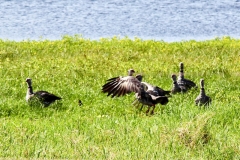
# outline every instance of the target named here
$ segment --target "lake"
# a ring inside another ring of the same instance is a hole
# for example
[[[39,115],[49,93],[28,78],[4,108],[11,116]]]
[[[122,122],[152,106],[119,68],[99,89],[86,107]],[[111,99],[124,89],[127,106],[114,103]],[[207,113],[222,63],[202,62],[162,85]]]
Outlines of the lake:
[[[126,36],[131,38],[136,37],[143,39],[151,39],[169,41],[177,41],[194,39],[195,40],[201,40],[212,39],[216,37],[229,36],[236,38],[240,38],[240,0],[217,0],[213,1],[203,0],[158,0],[93,0],[70,0],[66,1],[60,0],[2,0],[0,6],[0,39],[6,39],[19,41],[28,39],[32,40],[47,39],[53,40],[60,39],[65,35],[81,35],[85,38],[89,39],[110,38],[114,36],[124,37]]]

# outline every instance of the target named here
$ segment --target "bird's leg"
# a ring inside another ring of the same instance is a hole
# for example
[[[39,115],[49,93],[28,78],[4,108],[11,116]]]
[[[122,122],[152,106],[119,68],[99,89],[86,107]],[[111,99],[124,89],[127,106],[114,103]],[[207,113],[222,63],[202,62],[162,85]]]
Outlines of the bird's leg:
[[[146,112],[146,114],[147,116],[150,110],[150,107],[152,106],[148,106],[148,108]]]
[[[135,98],[135,100],[131,103],[134,104],[135,104],[137,100],[137,98]]]
[[[140,109],[139,108],[140,103],[138,103],[136,107],[136,109]]]
[[[137,103],[137,98],[132,102],[133,106],[134,104],[137,109],[139,105],[139,103]]]
[[[134,105],[136,109],[138,109],[140,104],[138,102],[137,104],[137,99],[135,99],[132,104]]]
[[[153,105],[153,110],[152,108],[151,115],[155,114],[154,113],[155,105]]]
[[[141,112],[143,108],[143,107],[143,103],[140,109]]]

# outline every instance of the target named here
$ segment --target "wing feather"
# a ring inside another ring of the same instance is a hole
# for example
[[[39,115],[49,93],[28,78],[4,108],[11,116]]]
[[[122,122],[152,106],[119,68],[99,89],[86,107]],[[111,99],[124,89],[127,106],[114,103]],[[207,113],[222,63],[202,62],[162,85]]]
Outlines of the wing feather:
[[[102,86],[102,90],[104,93],[108,93],[107,96],[115,97],[116,96],[123,96],[128,93],[133,92],[137,93],[138,91],[139,93],[139,87],[141,86],[141,82],[135,77],[131,76],[127,76],[125,77],[117,77],[111,78],[107,80],[107,83]]]

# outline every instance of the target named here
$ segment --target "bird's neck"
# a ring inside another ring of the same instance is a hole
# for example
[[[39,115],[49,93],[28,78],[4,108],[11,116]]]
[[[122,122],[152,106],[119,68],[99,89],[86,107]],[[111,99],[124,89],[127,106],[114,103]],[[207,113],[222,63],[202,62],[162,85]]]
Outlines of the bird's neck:
[[[200,95],[204,96],[205,94],[205,89],[203,88],[201,88],[200,93]]]
[[[27,95],[29,95],[33,94],[33,90],[31,85],[29,85],[27,91]]]
[[[185,72],[181,71],[179,73],[179,79],[184,79],[184,73]]]
[[[178,85],[177,81],[174,81],[173,84],[174,87],[178,87]]]

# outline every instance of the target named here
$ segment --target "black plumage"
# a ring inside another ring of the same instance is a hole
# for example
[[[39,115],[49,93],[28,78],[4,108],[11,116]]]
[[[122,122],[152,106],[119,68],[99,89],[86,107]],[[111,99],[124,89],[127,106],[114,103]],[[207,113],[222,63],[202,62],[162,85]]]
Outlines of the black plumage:
[[[131,74],[129,74],[129,75],[125,77],[120,77],[122,76],[112,78],[107,80],[107,83],[102,86],[102,92],[107,93],[108,93],[107,96],[115,97],[116,96],[123,96],[128,93],[133,92],[137,93],[135,94],[136,100],[144,105],[148,105],[149,107],[147,111],[147,113],[148,113],[150,109],[153,105],[153,109],[151,113],[152,115],[154,112],[155,105],[159,103],[163,105],[164,105],[168,103],[168,97],[166,96],[162,96],[165,92],[158,87],[156,86],[154,91],[152,84],[151,86],[150,84],[143,82],[142,84],[142,75],[138,75],[135,77]],[[159,92],[157,91],[161,92],[160,94],[156,94],[155,92]]]
[[[162,105],[166,105],[169,102],[168,97],[169,96],[171,91],[167,91],[157,86],[155,86],[145,82],[141,82],[141,83],[144,87],[143,86],[144,90],[141,91],[141,94],[146,94],[142,97],[146,97],[144,98],[140,98],[143,100],[138,101],[143,104],[142,105],[141,110],[143,106],[145,103],[145,105],[150,102],[150,105],[148,105],[148,111],[147,109],[146,114],[148,114],[152,105],[153,108],[150,114],[154,114],[155,105],[159,103]],[[147,102],[140,102],[142,101],[146,100],[145,101]],[[148,98],[149,96],[151,97],[150,99]]]
[[[80,106],[84,105],[83,104],[81,100],[78,100],[78,105]]]
[[[147,91],[145,91],[155,96],[170,96],[171,91],[167,91],[157,86],[155,86],[145,82],[142,82],[142,84],[143,84],[147,87]]]
[[[184,66],[182,61],[180,64],[180,70],[177,82],[179,86],[182,90],[182,92],[184,92],[192,88],[196,88],[197,86],[194,82],[188,79],[185,79],[184,74]]]
[[[180,86],[177,82],[177,76],[174,74],[173,73],[171,77],[173,82],[172,86],[171,93],[174,94],[182,92],[186,92],[187,91],[185,86],[183,85]]]
[[[32,86],[32,82],[30,78],[27,78],[26,80],[28,87],[26,97],[26,101],[28,102],[32,102],[30,101],[36,100],[40,102],[40,103],[44,105],[44,107],[48,107],[49,105],[57,100],[63,99],[62,98],[55,95],[46,91],[39,91],[33,92]]]
[[[195,100],[195,104],[198,106],[207,106],[211,103],[211,99],[210,97],[206,95],[204,87],[204,79],[201,79],[200,82],[200,87],[201,85],[200,92],[200,93]]]

